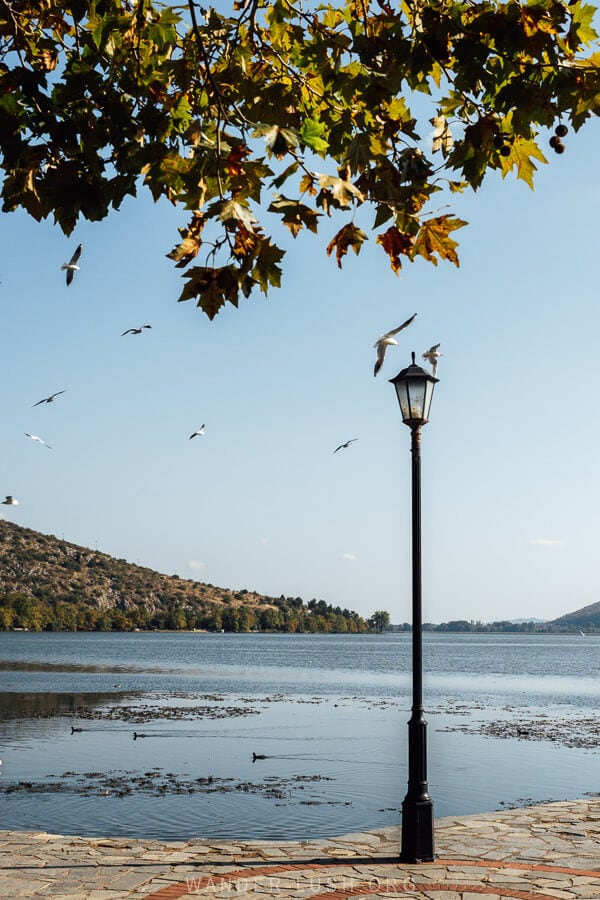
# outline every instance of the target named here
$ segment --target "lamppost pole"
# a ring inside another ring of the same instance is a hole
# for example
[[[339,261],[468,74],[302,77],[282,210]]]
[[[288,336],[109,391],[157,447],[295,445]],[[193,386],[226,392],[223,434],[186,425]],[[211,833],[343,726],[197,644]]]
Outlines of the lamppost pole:
[[[433,389],[437,379],[416,364],[413,352],[411,366],[403,370],[391,381],[396,388],[404,423],[411,428],[412,560],[412,702],[411,717],[408,723],[408,790],[402,805],[402,839],[400,861],[409,863],[433,861],[434,857],[434,826],[433,803],[429,794],[427,776],[427,723],[424,716],[422,682],[422,591],[421,538],[421,430],[428,418]]]
[[[402,805],[402,829],[401,862],[433,861],[434,857],[433,803],[428,793],[427,768],[427,724],[424,714],[422,691],[422,609],[421,544],[421,426],[411,427],[412,491],[412,704],[411,717],[408,723],[408,790]]]

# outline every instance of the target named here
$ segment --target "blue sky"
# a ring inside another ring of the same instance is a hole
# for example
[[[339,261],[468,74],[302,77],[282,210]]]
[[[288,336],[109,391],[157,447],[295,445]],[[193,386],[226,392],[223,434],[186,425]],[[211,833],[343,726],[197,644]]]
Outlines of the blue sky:
[[[410,434],[401,419],[390,378],[433,343],[441,342],[442,356],[430,420],[423,433],[423,525],[424,619],[554,617],[600,599],[597,374],[596,345],[600,327],[597,280],[599,188],[597,166],[600,127],[597,121],[565,139],[566,152],[540,167],[534,193],[525,184],[494,176],[478,193],[455,198],[454,210],[471,224],[459,233],[461,266],[407,264],[399,280],[372,237],[358,257],[350,253],[341,272],[323,250],[345,217],[323,221],[321,236],[277,234],[287,249],[283,287],[226,309],[211,323],[192,303],[177,303],[182,277],[165,255],[174,246],[183,217],[166,204],[154,205],[145,191],[102,223],[81,222],[69,239],[49,222],[36,223],[19,212],[0,216],[3,257],[0,274],[0,316],[2,384],[0,492],[18,497],[19,507],[0,507],[6,519],[165,572],[229,587],[326,600],[368,615],[380,607],[389,610],[393,622],[410,619]],[[388,354],[378,378],[373,378],[374,340],[416,311],[419,315]],[[60,266],[82,241],[81,270],[67,289]],[[31,405],[59,389],[66,391],[51,404]],[[153,329],[122,337],[123,330],[146,323]],[[52,451],[26,438],[24,431],[43,437]],[[334,447],[352,437],[359,440],[333,456]],[[204,422],[207,434],[190,441],[188,436]]]

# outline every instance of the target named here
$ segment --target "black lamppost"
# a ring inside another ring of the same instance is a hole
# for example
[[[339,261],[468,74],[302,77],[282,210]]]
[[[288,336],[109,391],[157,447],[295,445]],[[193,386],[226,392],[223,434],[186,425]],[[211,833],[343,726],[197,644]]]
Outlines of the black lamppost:
[[[396,390],[404,423],[411,429],[412,481],[412,711],[408,726],[409,777],[407,793],[402,805],[402,839],[400,861],[409,863],[433,861],[434,857],[434,828],[433,803],[428,793],[427,770],[427,729],[422,700],[422,627],[421,560],[420,439],[422,426],[427,423],[434,386],[438,380],[414,362],[416,354],[412,353],[412,364],[390,380]]]

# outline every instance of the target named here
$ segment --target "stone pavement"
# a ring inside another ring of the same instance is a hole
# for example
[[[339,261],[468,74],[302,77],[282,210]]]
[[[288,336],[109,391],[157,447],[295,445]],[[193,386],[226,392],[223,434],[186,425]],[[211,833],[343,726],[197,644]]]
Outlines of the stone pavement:
[[[538,900],[600,898],[600,797],[476,815],[436,820],[436,861],[412,866],[397,862],[401,829],[394,827],[320,840],[293,842],[187,840],[178,842],[118,839],[90,839],[41,833],[0,831],[0,898],[49,897],[67,900],[174,900],[181,897],[232,898],[242,894],[248,900],[346,900],[357,896],[421,900],[468,900],[472,898]]]

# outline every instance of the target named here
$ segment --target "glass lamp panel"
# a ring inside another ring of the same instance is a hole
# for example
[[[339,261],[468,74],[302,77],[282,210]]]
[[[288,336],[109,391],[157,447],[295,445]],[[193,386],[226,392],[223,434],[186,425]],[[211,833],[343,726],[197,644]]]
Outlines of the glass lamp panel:
[[[411,378],[407,380],[407,387],[410,398],[410,414],[408,418],[415,420],[420,420],[426,418],[424,411],[427,393],[427,383],[424,379],[418,378]]]
[[[433,381],[427,380],[425,384],[425,393],[423,407],[423,417],[426,421],[429,419],[429,414],[432,398],[434,386],[435,383]]]
[[[410,397],[407,385],[407,381],[403,380],[395,383],[396,390],[403,420],[411,419]]]

